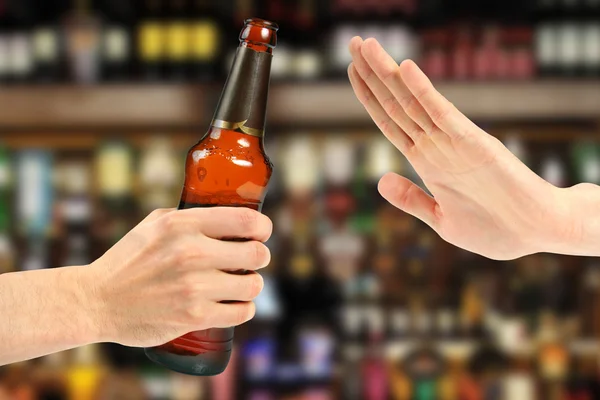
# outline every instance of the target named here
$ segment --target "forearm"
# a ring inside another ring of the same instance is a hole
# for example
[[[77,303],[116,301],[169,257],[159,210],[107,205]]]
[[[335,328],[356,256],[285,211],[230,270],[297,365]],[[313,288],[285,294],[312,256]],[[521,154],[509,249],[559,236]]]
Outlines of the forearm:
[[[29,359],[95,342],[99,337],[97,324],[92,317],[95,313],[97,306],[86,291],[86,267],[68,267],[46,270],[12,273],[0,275],[0,365]]]

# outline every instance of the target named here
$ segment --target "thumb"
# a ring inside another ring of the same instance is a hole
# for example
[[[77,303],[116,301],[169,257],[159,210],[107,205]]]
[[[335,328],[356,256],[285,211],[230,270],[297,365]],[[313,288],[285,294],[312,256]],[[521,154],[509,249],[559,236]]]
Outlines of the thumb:
[[[378,186],[378,190],[383,197],[394,206],[403,211],[416,217],[435,229],[438,221],[438,205],[435,200],[419,187],[406,178],[394,173],[388,173],[381,178]]]

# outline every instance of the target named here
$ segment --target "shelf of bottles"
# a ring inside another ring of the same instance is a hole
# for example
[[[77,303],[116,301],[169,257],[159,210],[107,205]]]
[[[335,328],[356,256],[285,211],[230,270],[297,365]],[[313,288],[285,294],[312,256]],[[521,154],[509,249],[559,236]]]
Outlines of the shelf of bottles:
[[[140,350],[113,345],[95,345],[0,369],[0,391],[30,390],[36,398],[82,399],[94,395],[116,398],[138,392],[140,398],[163,399],[211,398],[216,399],[274,399],[303,393],[307,398],[374,399],[431,399],[478,398],[482,392],[501,391],[511,399],[549,399],[557,393],[594,396],[599,385],[600,291],[600,265],[593,259],[564,257],[542,254],[507,263],[494,262],[460,251],[440,240],[430,229],[384,202],[375,191],[378,178],[387,171],[399,172],[421,184],[414,172],[383,137],[372,131],[271,132],[265,146],[276,168],[263,211],[275,221],[274,235],[267,243],[273,253],[272,262],[264,272],[265,290],[257,300],[257,318],[240,329],[231,369],[215,379],[188,378],[151,365]],[[98,138],[94,142],[32,150],[32,146],[3,147],[0,153],[0,272],[31,270],[62,265],[84,265],[95,259],[154,208],[174,206],[179,198],[185,152],[198,136],[191,133],[153,134]],[[571,142],[535,140],[535,135],[509,130],[498,135],[514,153],[548,181],[563,187],[581,181],[600,183],[600,144],[583,129],[571,134]]]
[[[376,37],[397,61],[413,57],[463,112],[474,118],[596,118],[600,107],[600,10],[597,0],[556,0],[475,2],[466,0],[331,1],[234,0],[215,2],[204,0],[1,0],[0,5],[0,95],[0,126],[13,127],[90,124],[165,125],[195,126],[211,118],[194,100],[216,98],[231,61],[237,38],[228,33],[238,31],[242,18],[256,14],[279,22],[282,28],[273,68],[273,99],[270,114],[275,121],[329,122],[344,118],[363,123],[369,120],[355,100],[344,77],[350,58],[346,45],[352,36]]]

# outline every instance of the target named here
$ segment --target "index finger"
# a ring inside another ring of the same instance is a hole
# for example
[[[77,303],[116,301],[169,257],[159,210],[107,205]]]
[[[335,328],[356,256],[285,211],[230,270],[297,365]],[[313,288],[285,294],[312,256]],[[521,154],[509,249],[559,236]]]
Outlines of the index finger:
[[[271,235],[273,227],[271,220],[266,216],[254,210],[244,207],[207,207],[205,208],[194,208],[182,210],[167,215],[167,217],[171,215],[182,223],[190,224],[194,230],[199,229],[200,232],[209,237],[216,239],[241,239],[254,240],[264,242],[268,240]]]

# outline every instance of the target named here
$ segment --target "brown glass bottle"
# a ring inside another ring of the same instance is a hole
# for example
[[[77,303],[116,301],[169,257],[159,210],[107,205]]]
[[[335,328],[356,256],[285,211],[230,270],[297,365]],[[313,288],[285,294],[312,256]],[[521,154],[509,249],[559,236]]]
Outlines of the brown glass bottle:
[[[247,19],[240,36],[240,44],[228,78],[210,128],[201,140],[189,150],[186,161],[185,180],[179,209],[221,206],[246,207],[261,211],[269,179],[272,173],[272,165],[264,151],[263,141],[272,52],[276,45],[277,24],[259,19]],[[233,343],[234,328],[194,331],[163,345],[145,349],[147,356],[153,361],[175,371],[192,375],[204,376],[220,374],[226,368],[230,357]]]

